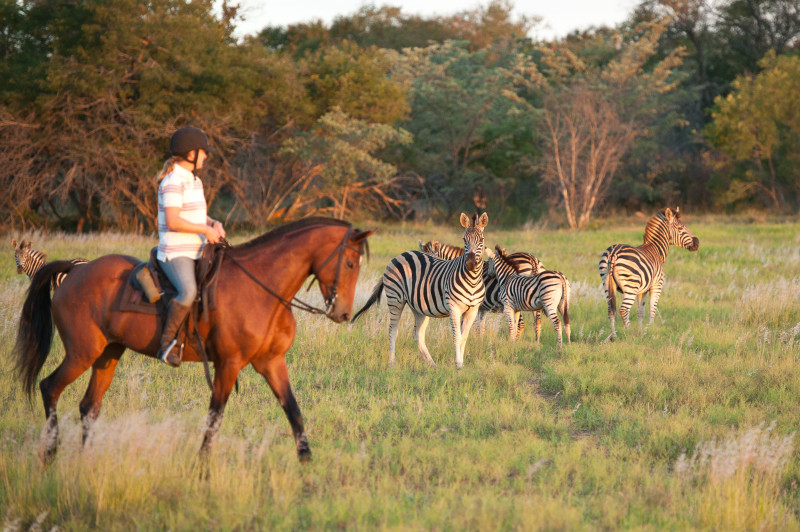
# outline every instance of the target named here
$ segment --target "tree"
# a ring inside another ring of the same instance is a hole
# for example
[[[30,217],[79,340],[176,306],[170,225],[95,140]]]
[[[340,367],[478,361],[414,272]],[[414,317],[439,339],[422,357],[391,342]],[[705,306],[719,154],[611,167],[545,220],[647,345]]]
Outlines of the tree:
[[[797,89],[800,85],[800,56],[780,56],[770,52],[760,63],[762,71],[754,76],[742,76],[733,82],[734,91],[724,98],[717,97],[712,115],[714,120],[706,129],[706,134],[713,145],[724,153],[721,169],[732,172],[733,179],[727,182],[727,190],[721,201],[729,204],[755,196],[760,197],[765,205],[784,212],[791,203],[797,212],[800,194],[800,104],[797,99]]]
[[[643,134],[658,105],[657,96],[673,89],[672,68],[680,63],[679,50],[645,71],[645,66],[655,50],[658,39],[665,27],[662,23],[646,25],[629,35],[609,34],[617,55],[609,62],[597,61],[593,64],[586,62],[567,47],[543,48],[544,72],[548,82],[545,92],[541,125],[542,146],[544,154],[542,164],[543,178],[549,185],[555,203],[563,206],[570,229],[585,227],[618,171],[622,158],[630,149],[636,139]]]
[[[381,188],[390,183],[397,172],[396,167],[380,159],[376,154],[390,144],[408,144],[412,137],[407,131],[382,124],[375,124],[350,117],[337,107],[320,118],[315,128],[288,140],[280,150],[283,155],[297,158],[309,167],[318,168],[319,179],[306,203],[319,203],[321,199],[333,203],[333,213],[340,218],[352,210],[347,205],[360,195],[371,194],[382,194]]]
[[[535,116],[526,112],[528,105],[521,95],[533,89],[539,82],[539,74],[528,58],[517,52],[512,43],[500,43],[476,52],[470,52],[466,42],[449,41],[444,44],[406,50],[398,56],[393,77],[405,84],[412,111],[410,119],[402,125],[414,135],[414,142],[408,146],[402,158],[406,167],[424,176],[448,218],[471,203],[474,209],[476,192],[487,191],[495,205],[504,201],[503,195],[512,193],[516,182],[533,176],[532,161],[535,151],[533,136]]]

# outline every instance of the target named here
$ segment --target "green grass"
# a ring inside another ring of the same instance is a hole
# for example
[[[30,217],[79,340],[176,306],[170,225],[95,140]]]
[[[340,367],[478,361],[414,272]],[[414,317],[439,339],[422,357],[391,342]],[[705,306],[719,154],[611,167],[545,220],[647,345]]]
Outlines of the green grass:
[[[303,412],[314,459],[307,465],[298,464],[288,422],[264,380],[249,367],[240,375],[240,393],[231,396],[213,454],[210,481],[197,481],[196,461],[210,395],[199,363],[174,369],[128,351],[121,361],[89,444],[81,448],[78,404],[88,384],[88,373],[66,389],[59,403],[61,442],[58,457],[48,469],[41,466],[35,453],[44,418],[39,397],[30,405],[20,391],[10,355],[28,280],[15,272],[10,243],[0,253],[0,515],[6,529],[117,530],[411,529],[416,530],[573,530],[617,529],[800,530],[797,488],[800,468],[793,432],[800,423],[800,234],[797,224],[704,218],[686,222],[702,243],[697,254],[673,248],[666,264],[667,279],[655,324],[643,330],[636,321],[612,343],[604,342],[610,331],[596,265],[602,250],[614,243],[640,244],[645,221],[631,221],[586,232],[539,230],[486,231],[487,244],[533,252],[549,267],[564,272],[572,283],[571,319],[574,342],[558,354],[553,329],[544,322],[541,345],[534,345],[532,325],[517,344],[509,342],[503,316],[490,316],[485,337],[470,334],[463,370],[456,372],[448,320],[434,320],[428,330],[428,346],[439,367],[428,369],[413,345],[411,313],[402,318],[395,368],[389,369],[385,302],[367,312],[356,324],[337,325],[321,317],[297,312],[298,334],[287,358],[294,391]],[[390,258],[426,239],[460,243],[461,229],[413,225],[382,226],[371,240],[372,258],[362,269],[355,307],[361,308]],[[145,257],[154,238],[113,234],[87,236],[26,234],[53,259],[121,253]],[[58,339],[41,376],[49,374],[64,355]]]

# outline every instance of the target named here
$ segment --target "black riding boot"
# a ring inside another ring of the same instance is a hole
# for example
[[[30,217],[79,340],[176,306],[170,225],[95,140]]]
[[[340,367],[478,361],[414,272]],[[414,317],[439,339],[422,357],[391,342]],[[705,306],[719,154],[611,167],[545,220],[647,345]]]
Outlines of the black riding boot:
[[[173,367],[178,367],[181,362],[181,351],[177,336],[180,328],[183,324],[192,306],[186,306],[173,299],[170,303],[167,312],[167,318],[164,327],[161,339],[161,347],[158,356],[159,359]]]

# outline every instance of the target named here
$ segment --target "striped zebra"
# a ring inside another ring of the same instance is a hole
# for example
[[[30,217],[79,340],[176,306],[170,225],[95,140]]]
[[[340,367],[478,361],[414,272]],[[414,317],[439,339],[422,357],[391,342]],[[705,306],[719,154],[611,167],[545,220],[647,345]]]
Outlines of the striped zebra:
[[[567,344],[571,341],[569,309],[570,283],[560,271],[544,270],[530,277],[519,275],[508,260],[504,250],[496,245],[496,251],[486,250],[491,259],[489,266],[490,274],[496,275],[501,287],[501,295],[504,305],[504,311],[508,319],[511,341],[516,341],[519,337],[517,324],[522,311],[534,311],[543,310],[554,326],[557,336],[558,350],[562,348],[562,329],[558,314],[562,315]],[[537,331],[537,343],[539,339],[539,331]]]
[[[415,319],[414,337],[422,356],[430,365],[436,366],[425,345],[425,333],[430,317],[444,317],[449,316],[455,349],[456,368],[462,368],[465,347],[469,332],[485,294],[482,272],[482,256],[484,248],[484,229],[489,221],[486,212],[479,217],[476,213],[471,220],[462,212],[460,222],[465,229],[464,240],[464,253],[456,259],[448,261],[419,251],[407,251],[394,258],[387,267],[381,280],[375,288],[365,306],[353,316],[353,321],[378,301],[385,289],[390,316],[389,325],[389,366],[394,365],[395,347],[400,317],[406,305],[410,307]]]
[[[31,242],[21,241],[18,245],[15,239],[11,240],[15,250],[15,260],[18,274],[25,273],[30,280],[47,262],[47,257],[46,253],[31,248]],[[51,281],[51,290],[53,290],[62,284],[68,273],[60,272]],[[77,265],[88,262],[85,258],[75,258],[70,261]]]
[[[485,334],[485,323],[489,312],[497,313],[504,312],[504,307],[500,295],[499,283],[496,276],[488,274],[487,263],[484,263],[483,278],[486,289],[486,295],[479,309],[477,320],[480,337]],[[517,252],[506,256],[508,260],[520,275],[534,275],[544,270],[544,266],[534,255],[524,252]],[[443,244],[438,241],[430,241],[424,244],[418,240],[419,250],[450,261],[463,253],[463,249],[447,244]],[[535,340],[539,341],[539,333],[541,329],[541,317],[538,310],[534,313],[537,335]],[[520,316],[519,327],[520,336],[524,329],[524,320]]]
[[[680,220],[679,209],[664,208],[655,214],[646,225],[643,245],[636,247],[623,244],[612,245],[602,254],[599,264],[599,272],[608,303],[608,314],[611,326],[611,339],[616,338],[615,322],[616,306],[616,291],[622,292],[623,300],[619,308],[620,315],[626,327],[630,325],[629,313],[635,301],[638,301],[638,318],[641,327],[644,313],[644,295],[649,292],[649,324],[653,323],[664,280],[663,266],[671,245],[680,246],[694,252],[699,248],[699,239],[690,232]]]

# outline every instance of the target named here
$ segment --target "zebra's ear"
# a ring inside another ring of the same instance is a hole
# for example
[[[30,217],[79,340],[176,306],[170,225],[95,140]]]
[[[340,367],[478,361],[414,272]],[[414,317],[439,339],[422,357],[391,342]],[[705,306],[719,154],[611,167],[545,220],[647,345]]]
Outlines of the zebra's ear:
[[[13,247],[16,249],[17,248],[17,244],[16,239],[12,238],[11,242]]]
[[[669,207],[664,208],[664,214],[667,221],[670,222],[674,221],[675,217],[675,215]]]
[[[494,258],[494,253],[491,249],[487,247],[485,250],[486,253],[489,258]]]
[[[460,222],[463,228],[469,228],[470,226],[470,219],[466,214],[462,212],[460,218]]]
[[[31,248],[32,242],[27,242],[23,240],[20,244],[20,248],[23,249],[27,250]]]
[[[482,229],[485,228],[488,223],[488,217],[487,213],[484,212],[480,217],[476,226],[477,227]]]

